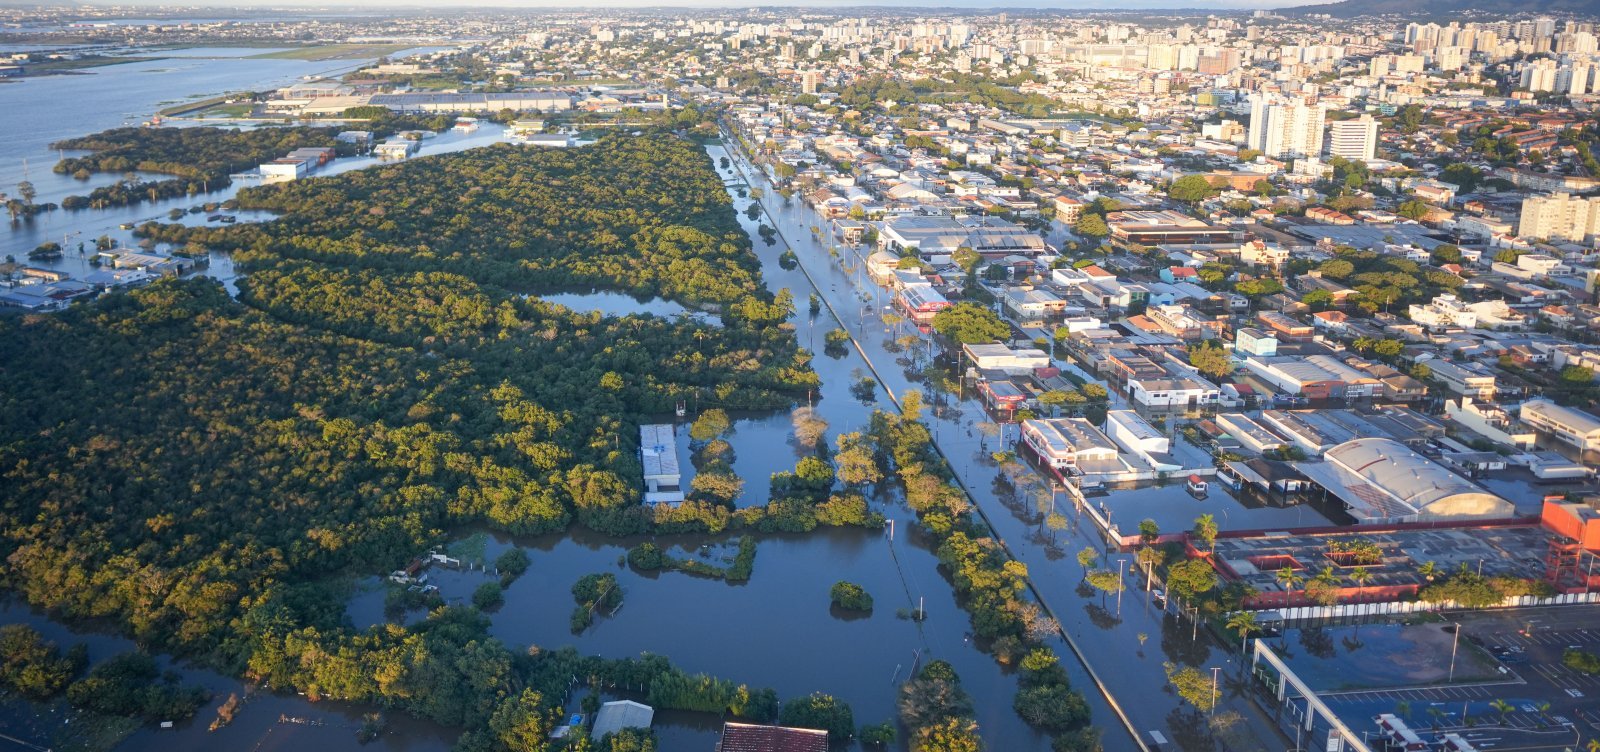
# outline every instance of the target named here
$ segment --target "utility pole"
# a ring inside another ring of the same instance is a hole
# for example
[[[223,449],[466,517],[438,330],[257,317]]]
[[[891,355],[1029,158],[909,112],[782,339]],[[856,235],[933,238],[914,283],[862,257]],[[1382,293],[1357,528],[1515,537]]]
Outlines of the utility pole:
[[[1118,596],[1117,607],[1117,612],[1120,618],[1120,612],[1124,587],[1123,576],[1126,563],[1126,558],[1118,558],[1119,568]]]
[[[1454,623],[1455,626],[1451,657],[1447,682],[1453,682],[1453,676],[1461,628],[1460,623]]]

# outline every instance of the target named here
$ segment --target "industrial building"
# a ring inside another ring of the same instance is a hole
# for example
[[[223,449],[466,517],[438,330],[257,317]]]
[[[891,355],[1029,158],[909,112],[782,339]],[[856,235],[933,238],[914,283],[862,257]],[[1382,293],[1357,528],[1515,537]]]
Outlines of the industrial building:
[[[1172,456],[1170,439],[1159,431],[1136,412],[1132,410],[1112,410],[1107,413],[1106,430],[1108,437],[1130,454],[1140,458],[1157,473],[1172,473],[1184,470],[1183,465]]]
[[[675,430],[671,424],[648,424],[640,426],[640,449],[645,491],[644,500],[646,504],[676,504],[685,500],[677,450]]]
[[[503,110],[553,112],[571,110],[573,101],[570,95],[558,92],[525,91],[504,93],[410,93],[373,95],[368,101],[369,105],[386,107],[397,112],[410,113],[459,113],[466,112],[497,113]]]
[[[1323,462],[1299,462],[1294,467],[1342,503],[1346,513],[1360,524],[1390,524],[1402,522],[1450,520],[1499,519],[1513,517],[1514,507],[1510,502],[1483,489],[1393,439],[1365,437],[1346,442],[1326,451]]]
[[[1532,399],[1522,403],[1519,409],[1520,419],[1541,434],[1547,436],[1562,448],[1568,449],[1579,455],[1589,452],[1600,451],[1600,418],[1580,410],[1559,405],[1547,399]]]
[[[998,370],[1012,375],[1025,374],[1038,369],[1051,367],[1051,360],[1046,353],[1035,348],[1013,348],[1007,345],[997,344],[967,344],[962,347],[964,355],[974,368],[982,370]]]

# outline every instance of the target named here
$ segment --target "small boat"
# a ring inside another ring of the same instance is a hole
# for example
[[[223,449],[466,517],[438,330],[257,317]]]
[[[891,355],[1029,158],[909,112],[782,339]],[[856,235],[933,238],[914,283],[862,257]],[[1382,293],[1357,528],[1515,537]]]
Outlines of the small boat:
[[[1197,498],[1203,498],[1207,495],[1208,485],[1200,476],[1192,474],[1187,478],[1186,488],[1189,493]]]

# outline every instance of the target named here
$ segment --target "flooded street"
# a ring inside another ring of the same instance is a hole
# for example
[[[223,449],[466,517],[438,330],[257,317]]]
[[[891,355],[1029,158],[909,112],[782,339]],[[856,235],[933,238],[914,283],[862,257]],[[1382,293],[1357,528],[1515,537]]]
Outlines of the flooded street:
[[[1074,685],[1090,700],[1095,725],[1103,730],[1108,750],[1138,748],[1135,733],[1147,741],[1149,730],[1158,730],[1170,740],[1184,705],[1168,686],[1162,664],[1167,661],[1201,668],[1220,667],[1224,676],[1240,672],[1237,650],[1221,647],[1202,630],[1196,634],[1191,621],[1164,609],[1146,594],[1131,554],[1105,554],[1104,543],[1088,518],[1063,507],[1072,526],[1054,541],[1031,504],[1015,497],[1011,484],[990,455],[1002,447],[1000,440],[987,437],[979,425],[990,420],[975,397],[964,401],[947,394],[944,406],[936,406],[928,419],[938,446],[999,537],[1015,557],[1027,564],[1033,586],[1076,645],[1076,650],[1059,650],[1073,675]],[[810,230],[823,222],[797,199],[785,203],[770,181],[735,150],[730,150],[739,174],[763,192],[764,222],[777,228],[783,242],[794,248],[803,270],[816,280],[827,303],[850,327],[884,389],[895,396],[922,387],[890,348],[894,335],[880,317],[876,301],[887,297],[837,263]],[[1188,527],[1196,516],[1209,512],[1221,499],[1199,504],[1178,483],[1166,488],[1119,491],[1090,500],[1114,509],[1126,504],[1128,511],[1115,518],[1129,528],[1153,513]],[[1102,553],[1100,566],[1129,573],[1121,605],[1089,588],[1074,554],[1086,546]],[[1242,711],[1260,739],[1279,739],[1276,729],[1238,691],[1227,691],[1223,706]],[[1259,511],[1286,524],[1298,515],[1314,516],[1314,510],[1268,509]],[[1075,652],[1084,658],[1080,665],[1067,658]],[[1121,709],[1113,709],[1108,693]],[[854,251],[840,248],[846,257]]]

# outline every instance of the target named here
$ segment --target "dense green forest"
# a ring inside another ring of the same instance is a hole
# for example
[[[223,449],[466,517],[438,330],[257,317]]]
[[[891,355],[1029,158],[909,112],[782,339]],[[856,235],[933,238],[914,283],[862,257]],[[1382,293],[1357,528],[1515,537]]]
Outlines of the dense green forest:
[[[701,405],[751,409],[786,407],[817,380],[786,323],[790,302],[765,292],[754,257],[709,161],[696,145],[670,135],[611,136],[578,150],[483,149],[245,192],[240,201],[285,212],[275,223],[200,233],[155,226],[148,233],[235,247],[244,277],[238,302],[211,280],[165,281],[51,315],[0,319],[0,579],[0,584],[59,617],[109,620],[145,644],[322,697],[367,701],[470,729],[464,749],[502,749],[517,725],[539,722],[537,664],[489,638],[475,609],[441,609],[420,625],[356,631],[343,624],[337,573],[388,571],[462,524],[481,524],[522,534],[559,530],[575,519],[609,521],[626,512],[631,527],[654,524],[638,503],[637,422],[697,393]],[[601,318],[513,294],[567,281],[653,294],[722,310],[722,325],[648,317]]]

